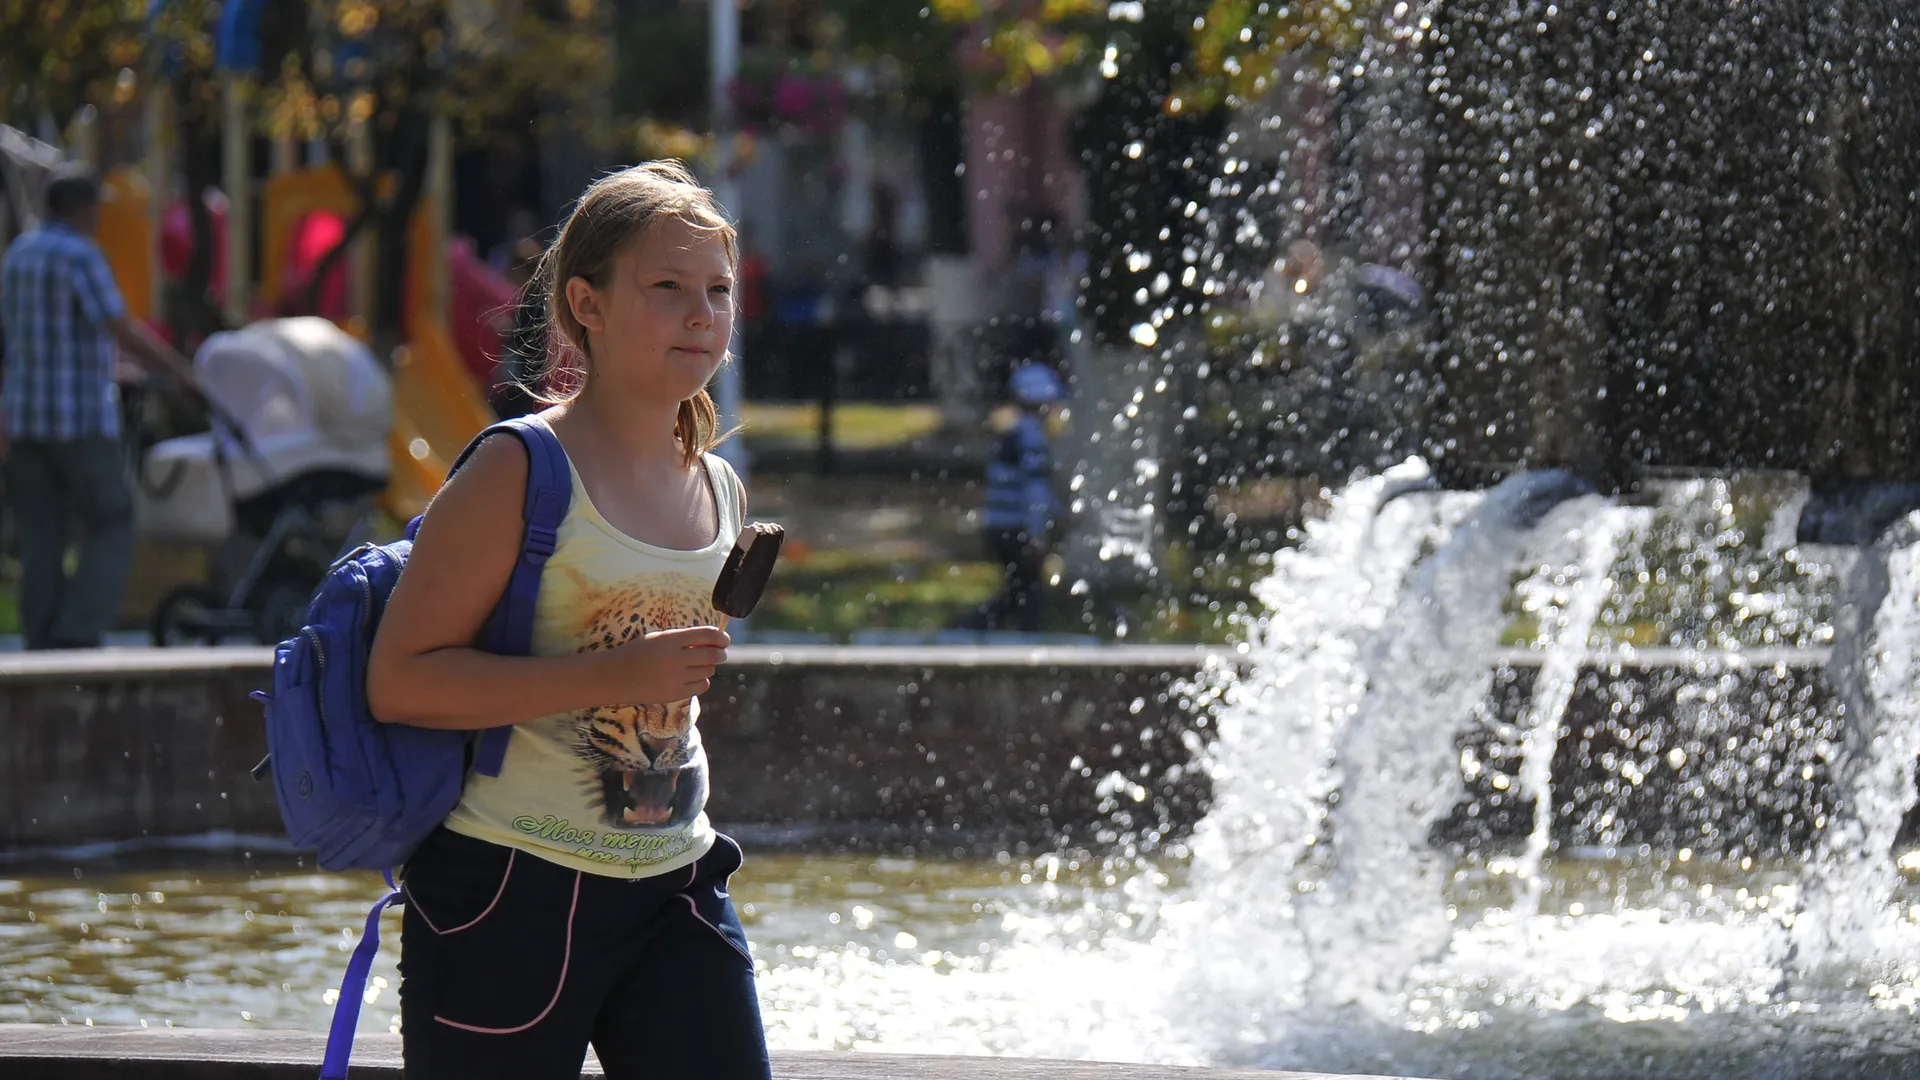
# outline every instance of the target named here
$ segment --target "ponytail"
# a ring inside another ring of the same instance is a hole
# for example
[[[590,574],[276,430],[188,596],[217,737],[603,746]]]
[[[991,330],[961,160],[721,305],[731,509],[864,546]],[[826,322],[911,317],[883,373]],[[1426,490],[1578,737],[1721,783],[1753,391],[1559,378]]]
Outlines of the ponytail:
[[[709,393],[703,388],[695,396],[680,403],[675,424],[675,434],[681,444],[684,461],[692,465],[703,454],[715,448],[727,436],[720,433],[717,409]]]

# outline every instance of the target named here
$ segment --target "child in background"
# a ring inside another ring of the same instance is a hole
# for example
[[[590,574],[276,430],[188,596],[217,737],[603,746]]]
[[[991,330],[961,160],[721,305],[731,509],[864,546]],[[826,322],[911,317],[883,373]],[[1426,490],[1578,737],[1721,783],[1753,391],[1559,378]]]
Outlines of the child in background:
[[[726,888],[743,855],[707,821],[708,759],[697,727],[699,701],[730,643],[712,606],[712,589],[745,518],[745,492],[730,466],[710,452],[723,435],[705,388],[725,360],[732,326],[737,237],[710,193],[677,164],[652,162],[603,177],[588,188],[539,265],[553,329],[571,351],[574,390],[539,413],[564,446],[573,474],[573,498],[541,581],[530,657],[495,656],[473,647],[519,556],[529,456],[517,438],[488,439],[434,500],[377,631],[367,675],[368,704],[383,721],[459,730],[514,725],[499,776],[469,775],[460,804],[405,865],[401,1005],[407,1077],[576,1078],[590,1043],[610,1078],[767,1078],[769,1071],[749,949]]]
[[[1009,387],[1021,411],[1012,428],[1003,435],[996,453],[986,469],[985,539],[992,556],[1003,565],[1003,589],[985,606],[978,620],[988,630],[1012,627],[1031,633],[1040,631],[1044,569],[1062,507],[1053,488],[1053,463],[1046,421],[1053,406],[1067,397],[1064,386],[1052,368],[1029,362],[1012,371]]]

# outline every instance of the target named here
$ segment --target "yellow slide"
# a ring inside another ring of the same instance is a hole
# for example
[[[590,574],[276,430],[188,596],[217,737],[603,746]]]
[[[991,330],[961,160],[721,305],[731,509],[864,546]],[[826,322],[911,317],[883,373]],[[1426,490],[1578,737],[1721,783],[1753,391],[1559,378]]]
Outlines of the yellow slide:
[[[393,475],[384,497],[384,507],[396,520],[405,521],[423,510],[444,479],[455,458],[473,436],[494,420],[494,414],[458,353],[447,327],[435,320],[420,317],[414,324],[413,340],[404,348],[394,371],[394,424],[389,439]]]
[[[108,172],[102,183],[102,198],[95,236],[122,295],[128,315],[133,319],[145,321],[153,318],[155,248],[152,242],[151,193],[147,181],[138,169],[120,165]]]

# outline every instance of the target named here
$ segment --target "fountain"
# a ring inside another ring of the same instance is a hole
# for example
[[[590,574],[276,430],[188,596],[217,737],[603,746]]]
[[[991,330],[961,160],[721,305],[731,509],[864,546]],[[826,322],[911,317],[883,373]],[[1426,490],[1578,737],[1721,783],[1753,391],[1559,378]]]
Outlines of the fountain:
[[[1864,481],[1912,482],[1920,465],[1913,415],[1916,219],[1907,195],[1920,180],[1920,160],[1899,146],[1920,119],[1920,100],[1902,74],[1920,50],[1913,19],[1898,5],[1866,0],[1812,7],[1684,2],[1610,5],[1438,3],[1430,9],[1429,65],[1434,99],[1429,250],[1442,308],[1446,413],[1432,439],[1462,469],[1556,462],[1625,484],[1648,469],[1791,470],[1813,478],[1821,492]]]
[[[1094,286],[1093,385],[1157,441],[1172,429],[1192,451],[1173,491],[1187,507],[1253,476],[1317,477],[1335,491],[1324,519],[1274,562],[1245,675],[1208,684],[1216,805],[1190,840],[1191,876],[1180,888],[1126,894],[1170,998],[1126,1021],[1163,1034],[1155,1058],[1477,1076],[1908,1076],[1920,1045],[1897,1030],[1918,997],[1920,946],[1900,869],[1920,734],[1914,691],[1920,550],[1903,519],[1920,504],[1920,427],[1915,427],[1920,161],[1920,100],[1906,74],[1920,57],[1920,21],[1894,3],[1854,0],[1825,5],[1437,1],[1380,5],[1356,49],[1282,56],[1264,92],[1231,108],[1222,131],[1162,117],[1096,191],[1151,190],[1109,237],[1126,252]],[[1125,361],[1132,398],[1105,389],[1112,342],[1155,348]],[[1137,175],[1170,159],[1209,169],[1210,185]],[[1380,501],[1380,485],[1412,470],[1440,487]],[[1530,516],[1501,510],[1531,484],[1547,494]],[[1135,944],[1113,934],[1100,962],[1114,965]]]
[[[1800,971],[1815,971],[1872,953],[1885,931],[1888,901],[1895,891],[1898,876],[1891,857],[1912,806],[1914,763],[1920,756],[1920,652],[1920,624],[1920,521],[1910,516],[1858,554],[1845,584],[1840,610],[1842,623],[1831,667],[1848,717],[1831,758],[1836,810],[1816,845],[1801,907],[1794,918],[1791,960]]]
[[[1092,846],[988,861],[992,898],[944,879],[889,911],[866,891],[833,900],[834,945],[771,924],[760,977],[775,1045],[1107,1058],[1477,1078],[1893,1078],[1920,1072],[1920,918],[1902,872],[1920,731],[1920,429],[1915,426],[1916,265],[1920,19],[1884,0],[1816,4],[1441,0],[1387,5],[1353,57],[1284,59],[1267,96],[1241,104],[1218,131],[1160,113],[1098,183],[1108,198],[1188,157],[1213,173],[1174,175],[1182,199],[1110,217],[1128,250],[1104,285],[1076,423],[1119,451],[1081,471],[1093,516],[1140,525],[1121,562],[1148,566],[1174,515],[1153,512],[1161,487],[1226,486],[1221,459],[1324,486],[1325,507],[1278,551],[1243,629],[1245,667],[1214,666],[1181,690],[1206,722],[1183,734],[1213,783],[1211,810],[1187,836],[1132,808],[1153,795],[1118,768],[1097,781],[1114,815]],[[861,889],[919,872],[875,860]],[[804,868],[768,906],[806,890]]]

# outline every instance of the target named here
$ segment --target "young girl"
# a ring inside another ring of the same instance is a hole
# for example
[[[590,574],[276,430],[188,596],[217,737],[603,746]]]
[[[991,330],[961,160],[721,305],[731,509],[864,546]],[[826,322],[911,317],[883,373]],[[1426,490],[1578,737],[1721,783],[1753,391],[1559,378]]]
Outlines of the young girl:
[[[408,1078],[576,1078],[590,1042],[610,1078],[768,1078],[769,1070],[747,943],[726,888],[743,855],[706,818],[707,760],[696,724],[699,700],[729,644],[710,594],[745,514],[741,482],[710,450],[718,440],[716,410],[703,389],[724,361],[732,327],[736,237],[711,195],[677,164],[649,163],[602,178],[588,188],[540,265],[553,327],[578,359],[579,390],[540,413],[565,449],[573,470],[573,498],[541,580],[531,657],[498,657],[473,647],[520,554],[528,454],[516,437],[490,437],[433,501],[377,632],[366,683],[372,711],[385,721],[461,730],[515,724],[499,776],[470,775],[458,806],[405,866],[401,1003]]]

